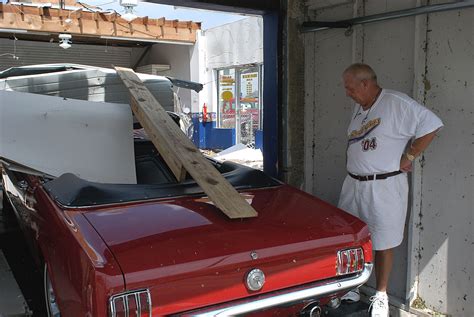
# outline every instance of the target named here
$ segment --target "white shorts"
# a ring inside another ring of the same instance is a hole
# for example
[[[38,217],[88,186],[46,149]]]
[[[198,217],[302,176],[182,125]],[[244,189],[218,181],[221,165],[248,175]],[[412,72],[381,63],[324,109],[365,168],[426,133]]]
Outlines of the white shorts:
[[[396,247],[402,243],[408,204],[408,182],[406,172],[383,180],[364,181],[360,181],[353,178],[348,175],[344,181],[338,205],[338,207],[357,217],[368,224],[374,250],[384,250]]]

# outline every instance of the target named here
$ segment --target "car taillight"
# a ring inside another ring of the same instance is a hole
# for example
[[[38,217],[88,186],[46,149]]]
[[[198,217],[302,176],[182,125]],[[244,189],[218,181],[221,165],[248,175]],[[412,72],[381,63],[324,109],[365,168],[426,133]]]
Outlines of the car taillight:
[[[363,270],[364,264],[364,257],[362,248],[357,248],[353,249],[342,250],[337,252],[337,274],[342,275],[360,272]]]
[[[148,289],[144,290],[132,291],[123,293],[112,296],[109,300],[109,313],[110,317],[152,317],[152,306],[150,293]]]

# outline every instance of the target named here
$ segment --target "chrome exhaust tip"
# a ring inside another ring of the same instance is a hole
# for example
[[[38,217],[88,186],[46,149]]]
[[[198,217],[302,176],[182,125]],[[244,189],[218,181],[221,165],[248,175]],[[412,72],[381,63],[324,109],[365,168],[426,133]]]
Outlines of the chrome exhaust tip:
[[[320,317],[321,315],[321,309],[318,302],[312,302],[306,306],[301,310],[300,315],[302,317]]]

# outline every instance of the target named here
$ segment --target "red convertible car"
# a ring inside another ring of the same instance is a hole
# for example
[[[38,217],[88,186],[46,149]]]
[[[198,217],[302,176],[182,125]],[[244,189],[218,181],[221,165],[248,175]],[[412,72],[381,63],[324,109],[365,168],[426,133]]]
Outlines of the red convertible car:
[[[322,305],[337,306],[339,299],[345,292],[366,282],[372,272],[372,255],[371,242],[367,226],[358,219],[312,196],[269,177],[262,172],[229,162],[219,163],[209,159],[213,165],[238,191],[258,213],[256,218],[230,219],[216,208],[191,178],[179,183],[174,181],[170,171],[150,141],[132,137],[117,150],[113,143],[121,135],[108,125],[107,133],[99,133],[103,127],[95,123],[102,115],[107,119],[115,110],[130,118],[125,125],[121,123],[116,130],[132,129],[131,112],[118,103],[102,114],[95,108],[88,108],[85,100],[77,112],[67,110],[69,106],[76,107],[75,103],[54,108],[54,100],[63,103],[63,98],[3,91],[0,95],[2,110],[2,128],[16,125],[14,118],[20,115],[26,129],[34,129],[35,133],[25,132],[24,142],[33,144],[20,150],[22,131],[15,130],[16,147],[9,147],[10,141],[2,130],[2,181],[7,203],[12,206],[37,262],[43,268],[46,303],[49,316],[250,316],[319,316]],[[129,156],[128,145],[133,153],[131,174],[129,164],[115,165],[119,154],[126,162]],[[60,122],[73,118],[59,130],[55,125],[55,116],[62,112]],[[91,129],[101,141],[97,147],[88,135],[81,136]],[[36,101],[19,104],[21,96],[32,97]],[[17,157],[33,156],[31,150],[40,154],[22,162]],[[28,121],[27,117],[40,108],[39,112]],[[115,174],[118,179],[110,178],[110,172]],[[18,108],[29,108],[19,114]],[[41,98],[51,98],[44,104]],[[5,105],[15,101],[15,107]],[[50,110],[41,109],[46,103]]]

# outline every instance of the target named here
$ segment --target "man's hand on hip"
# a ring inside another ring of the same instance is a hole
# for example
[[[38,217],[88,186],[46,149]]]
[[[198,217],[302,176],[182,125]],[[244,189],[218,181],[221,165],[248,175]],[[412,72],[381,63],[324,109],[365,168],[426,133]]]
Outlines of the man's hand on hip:
[[[412,161],[411,161],[404,155],[402,155],[400,161],[400,171],[405,172],[411,172],[412,170]]]

